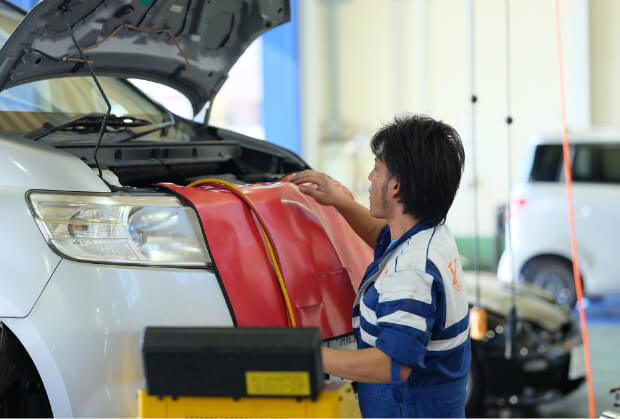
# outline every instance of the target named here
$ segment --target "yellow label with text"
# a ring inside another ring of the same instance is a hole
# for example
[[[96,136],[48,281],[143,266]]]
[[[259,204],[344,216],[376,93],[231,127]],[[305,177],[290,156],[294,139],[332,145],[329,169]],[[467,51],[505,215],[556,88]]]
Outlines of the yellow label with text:
[[[247,395],[274,396],[280,395],[289,396],[310,396],[310,377],[308,371],[245,371]]]

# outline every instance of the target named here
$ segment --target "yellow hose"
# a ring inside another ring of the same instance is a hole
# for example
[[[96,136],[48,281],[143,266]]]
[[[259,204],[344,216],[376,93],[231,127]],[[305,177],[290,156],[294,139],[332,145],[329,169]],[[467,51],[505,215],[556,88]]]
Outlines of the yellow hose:
[[[297,327],[295,317],[288,293],[284,282],[283,277],[272,246],[271,242],[268,237],[260,220],[259,217],[255,217],[266,244],[282,294],[284,298],[287,309],[291,322],[292,327]],[[257,214],[258,212],[254,204],[248,196],[237,186],[225,180],[208,178],[197,180],[185,186],[189,188],[204,184],[216,184],[223,185],[237,192],[244,197],[245,201],[253,212]]]

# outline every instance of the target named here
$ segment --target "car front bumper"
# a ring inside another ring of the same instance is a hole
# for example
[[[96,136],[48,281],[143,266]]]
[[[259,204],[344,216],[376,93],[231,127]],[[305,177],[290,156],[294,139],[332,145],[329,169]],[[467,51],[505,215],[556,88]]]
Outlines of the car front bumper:
[[[209,270],[126,267],[71,262],[63,259],[30,313],[24,318],[5,318],[0,320],[8,326],[19,339],[37,367],[50,401],[54,416],[59,417],[135,417],[137,413],[137,389],[144,387],[141,353],[141,336],[146,326],[233,326],[233,320],[215,274]]]

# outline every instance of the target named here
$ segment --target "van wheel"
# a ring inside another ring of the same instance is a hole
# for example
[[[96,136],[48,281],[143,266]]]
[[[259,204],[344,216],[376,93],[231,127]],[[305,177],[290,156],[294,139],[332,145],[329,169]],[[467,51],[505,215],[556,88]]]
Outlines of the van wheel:
[[[541,257],[528,262],[523,268],[522,273],[525,281],[548,291],[555,299],[560,304],[572,308],[576,302],[576,294],[575,287],[571,265],[566,261],[562,259],[551,257]]]

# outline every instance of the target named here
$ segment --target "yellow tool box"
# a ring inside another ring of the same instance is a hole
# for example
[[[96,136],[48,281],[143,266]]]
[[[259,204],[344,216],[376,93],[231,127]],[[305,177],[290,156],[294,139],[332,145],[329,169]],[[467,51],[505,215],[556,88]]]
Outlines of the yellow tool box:
[[[361,417],[352,384],[340,382],[325,385],[321,353],[321,337],[319,328],[182,328],[146,327],[142,341],[142,349],[146,388],[138,393],[139,418],[163,417]]]
[[[270,418],[289,417],[297,418],[312,417],[319,418],[362,417],[350,382],[328,383],[315,400],[308,398],[270,397],[243,397],[239,398],[225,397],[181,397],[173,398],[169,396],[160,397],[147,395],[144,390],[140,390],[138,396],[139,409],[138,414],[140,418],[200,417],[204,418],[211,417],[225,418],[230,417],[243,417]]]
[[[316,398],[323,388],[324,382],[321,353],[321,336],[319,328],[254,328],[190,327],[177,328],[163,327],[146,327],[142,341],[142,350],[146,389],[148,395],[163,396],[227,397],[305,397]]]

